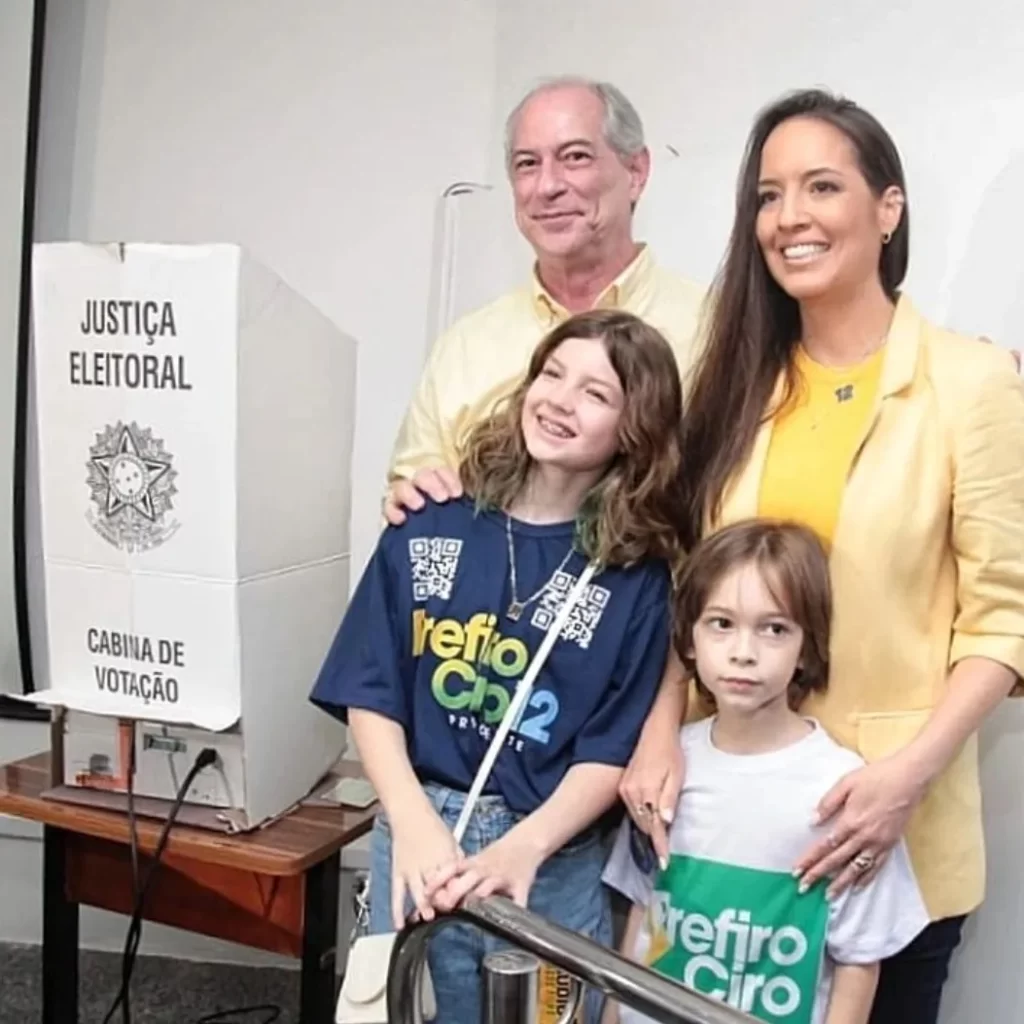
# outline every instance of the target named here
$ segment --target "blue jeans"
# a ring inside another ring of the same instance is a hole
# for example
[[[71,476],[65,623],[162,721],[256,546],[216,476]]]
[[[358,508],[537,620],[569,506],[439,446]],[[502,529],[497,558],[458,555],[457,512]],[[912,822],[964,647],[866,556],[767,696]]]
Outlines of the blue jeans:
[[[600,880],[608,850],[596,828],[570,843],[540,866],[528,899],[528,909],[562,926],[585,935],[607,946],[611,944],[611,913],[607,891]],[[438,1009],[436,1024],[479,1024],[481,1017],[481,964],[486,954],[503,947],[503,942],[472,925],[449,925],[435,933],[428,948],[428,961]],[[369,932],[377,934],[394,930],[390,912],[392,847],[390,826],[382,813],[375,820],[371,843],[370,911]],[[485,796],[479,799],[461,844],[466,855],[473,855],[502,837],[521,820],[499,797]],[[450,829],[454,828],[467,794],[430,784],[424,788],[435,809]],[[585,1024],[598,1024],[604,999],[601,992],[587,989],[585,1007]]]

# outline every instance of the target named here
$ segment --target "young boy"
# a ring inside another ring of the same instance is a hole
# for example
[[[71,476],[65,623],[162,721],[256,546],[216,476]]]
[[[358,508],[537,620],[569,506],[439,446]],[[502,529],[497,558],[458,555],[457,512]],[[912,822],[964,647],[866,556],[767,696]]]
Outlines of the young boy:
[[[872,880],[829,901],[825,881],[803,893],[793,874],[794,863],[821,831],[814,824],[817,803],[838,779],[863,765],[858,756],[835,743],[816,722],[797,713],[804,696],[827,686],[831,598],[826,556],[815,536],[802,526],[760,520],[736,524],[708,537],[688,560],[677,597],[676,644],[702,695],[714,705],[716,714],[681,730],[687,775],[672,829],[669,861],[658,870],[647,839],[625,819],[603,879],[633,902],[623,942],[623,952],[696,990],[722,1000],[763,1021],[791,1024],[867,1024],[881,961],[902,949],[929,923],[904,845],[894,848]],[[633,1024],[645,1019],[631,1010],[608,1005],[605,1020]]]

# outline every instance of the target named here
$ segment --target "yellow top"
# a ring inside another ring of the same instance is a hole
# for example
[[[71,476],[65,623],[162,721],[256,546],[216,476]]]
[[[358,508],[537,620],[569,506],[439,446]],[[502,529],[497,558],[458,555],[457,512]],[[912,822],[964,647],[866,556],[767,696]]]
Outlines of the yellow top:
[[[800,387],[774,421],[759,494],[759,514],[766,517],[799,520],[814,530],[828,548],[831,543],[846,478],[872,412],[881,375],[884,347],[857,366],[836,369],[814,362],[803,348],[798,348],[795,361]]]
[[[830,685],[825,695],[812,695],[804,707],[839,741],[871,763],[903,748],[917,735],[947,692],[949,668],[969,655],[990,658],[1024,676],[1024,387],[1006,350],[932,326],[901,296],[887,338],[875,403],[865,425],[865,438],[850,465],[832,535],[830,562],[834,599]],[[983,900],[985,875],[977,737],[973,735],[932,786],[910,821],[905,838],[932,919],[971,912]],[[757,515],[773,427],[769,421],[759,430],[751,455],[725,494],[721,525]],[[707,712],[691,691],[691,718]]]
[[[443,465],[458,466],[459,447],[466,431],[491,412],[498,401],[513,389],[527,368],[531,353],[545,334],[571,315],[546,292],[534,272],[532,284],[508,294],[458,320],[435,343],[402,424],[392,454],[389,478],[413,476],[419,468]],[[656,265],[648,247],[642,246],[631,264],[600,295],[593,308],[617,308],[634,314],[662,332],[672,346],[682,374],[689,368],[703,294],[701,287]]]

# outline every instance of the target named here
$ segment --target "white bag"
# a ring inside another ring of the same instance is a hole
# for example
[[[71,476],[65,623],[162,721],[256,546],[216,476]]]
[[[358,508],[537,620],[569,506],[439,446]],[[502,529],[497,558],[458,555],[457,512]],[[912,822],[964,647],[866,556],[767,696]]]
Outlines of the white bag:
[[[335,1017],[336,1024],[387,1024],[386,990],[392,949],[398,933],[389,932],[375,935],[360,935],[350,948]],[[456,843],[460,843],[474,808],[507,737],[529,697],[538,674],[563,628],[573,607],[579,600],[596,569],[596,564],[590,563],[585,568],[548,629],[540,647],[523,677],[498,728],[476,775],[453,832]],[[436,1016],[436,1005],[428,966],[424,960],[419,987],[423,1020],[433,1020]]]
[[[398,933],[390,932],[385,934],[365,935],[359,938],[350,949],[341,992],[337,1006],[335,1019],[338,1024],[387,1024],[386,1003],[386,988],[392,949]],[[433,1020],[436,1015],[436,1006],[429,971],[424,963],[420,989],[423,1020]]]

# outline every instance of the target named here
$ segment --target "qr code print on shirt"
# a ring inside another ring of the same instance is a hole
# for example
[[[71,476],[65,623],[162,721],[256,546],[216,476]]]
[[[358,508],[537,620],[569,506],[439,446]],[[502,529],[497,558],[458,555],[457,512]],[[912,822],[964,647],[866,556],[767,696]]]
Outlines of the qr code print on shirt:
[[[610,590],[591,583],[584,590],[580,598],[571,610],[561,633],[561,639],[574,642],[582,649],[587,649],[610,598]],[[576,576],[563,572],[557,572],[541,596],[538,605],[531,618],[531,625],[546,631],[552,625],[557,614],[576,582]]]
[[[453,582],[457,571],[463,540],[452,538],[435,537],[409,539],[409,551],[414,601],[424,601],[431,597],[450,598]]]

